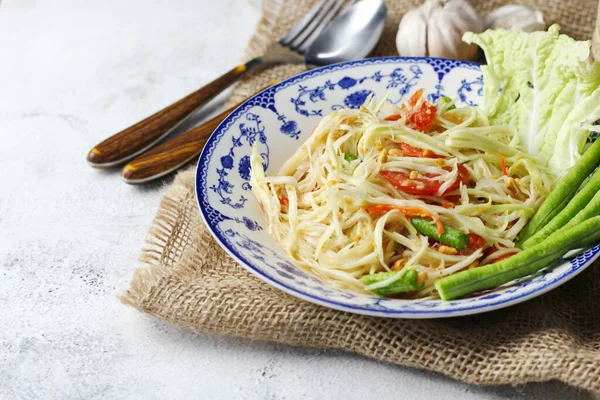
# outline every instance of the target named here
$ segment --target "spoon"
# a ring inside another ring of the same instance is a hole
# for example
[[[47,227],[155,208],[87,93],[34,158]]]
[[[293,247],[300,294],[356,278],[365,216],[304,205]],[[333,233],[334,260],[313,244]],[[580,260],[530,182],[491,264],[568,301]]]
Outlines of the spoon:
[[[319,66],[364,58],[372,51],[381,36],[385,22],[387,9],[383,0],[361,0],[346,9],[320,33],[305,53],[305,61],[309,69]],[[238,104],[199,126],[167,142],[153,148],[129,162],[122,170],[122,176],[125,182],[133,184],[144,183],[161,177],[180,168],[199,155],[208,138],[223,120],[241,104]]]
[[[345,10],[328,26],[323,30],[315,41],[309,48],[305,54],[305,63],[320,66],[365,58],[374,48],[379,40],[383,31],[386,18],[387,9],[383,0],[362,0]]]

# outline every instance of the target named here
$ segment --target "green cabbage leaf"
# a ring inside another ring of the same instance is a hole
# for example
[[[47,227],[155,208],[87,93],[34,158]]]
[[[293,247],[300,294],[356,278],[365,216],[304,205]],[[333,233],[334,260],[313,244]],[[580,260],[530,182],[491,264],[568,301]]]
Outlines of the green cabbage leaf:
[[[486,54],[487,65],[482,67],[484,82],[484,108],[492,123],[511,126],[518,132],[520,144],[531,154],[540,158],[556,176],[562,176],[581,156],[590,133],[600,131],[600,126],[594,124],[600,117],[600,63],[590,63],[590,41],[577,41],[565,35],[559,34],[559,25],[553,25],[546,31],[528,33],[520,31],[488,30],[479,34],[468,32],[463,35],[464,42],[478,44]]]

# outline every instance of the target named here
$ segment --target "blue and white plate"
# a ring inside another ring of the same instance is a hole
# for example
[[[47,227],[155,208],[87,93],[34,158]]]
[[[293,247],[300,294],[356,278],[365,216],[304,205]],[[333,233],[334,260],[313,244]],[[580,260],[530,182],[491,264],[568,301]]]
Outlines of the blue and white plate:
[[[264,157],[268,175],[275,173],[306,139],[322,117],[341,107],[358,108],[371,93],[380,98],[390,93],[389,100],[396,104],[420,88],[424,88],[432,100],[442,95],[457,99],[464,105],[475,106],[481,104],[483,80],[479,65],[453,60],[430,58],[377,58],[338,64],[309,71],[286,80],[261,92],[247,101],[224,120],[207,142],[198,163],[196,182],[196,190],[199,206],[205,222],[220,245],[244,267],[268,283],[294,296],[325,306],[355,313],[387,317],[410,318],[436,318],[480,313],[512,305],[539,295],[560,285],[579,273],[599,256],[600,245],[569,261],[565,261],[538,275],[477,296],[453,301],[429,300],[412,301],[382,298],[334,288],[291,263],[267,232],[266,222],[251,191],[250,183],[250,155],[253,144],[257,143]]]

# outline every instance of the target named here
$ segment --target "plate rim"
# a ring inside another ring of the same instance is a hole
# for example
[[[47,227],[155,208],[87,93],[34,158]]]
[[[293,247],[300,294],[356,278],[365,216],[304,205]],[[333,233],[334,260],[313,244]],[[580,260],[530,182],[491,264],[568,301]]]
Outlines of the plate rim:
[[[228,245],[222,236],[208,220],[207,212],[200,199],[201,191],[201,167],[208,164],[206,153],[211,144],[216,141],[219,133],[224,134],[224,129],[238,114],[242,113],[252,100],[268,91],[278,91],[302,79],[327,72],[340,70],[355,66],[408,61],[427,62],[427,60],[437,60],[450,61],[459,65],[467,65],[479,68],[481,64],[473,62],[435,57],[407,57],[394,56],[390,57],[377,57],[338,63],[313,69],[296,74],[262,90],[246,100],[234,110],[220,123],[207,140],[198,159],[196,166],[195,183],[194,189],[197,205],[203,220],[210,233],[220,246],[239,264],[254,275],[274,287],[298,298],[321,306],[362,315],[390,318],[419,319],[447,318],[485,313],[514,305],[539,296],[567,282],[579,274],[600,257],[600,244],[586,250],[592,252],[591,257],[584,263],[573,266],[563,273],[546,282],[541,286],[504,300],[493,300],[489,303],[443,310],[378,310],[345,304],[329,299],[325,296],[314,295],[303,292],[280,281],[253,267],[251,262]],[[572,262],[566,260],[562,265]]]

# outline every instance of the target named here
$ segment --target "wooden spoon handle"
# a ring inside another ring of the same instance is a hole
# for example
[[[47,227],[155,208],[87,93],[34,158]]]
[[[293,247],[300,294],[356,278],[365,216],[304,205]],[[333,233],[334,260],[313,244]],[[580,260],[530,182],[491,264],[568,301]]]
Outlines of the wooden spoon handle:
[[[179,168],[199,155],[208,138],[218,126],[233,110],[239,106],[238,104],[199,126],[167,142],[155,147],[128,163],[122,170],[122,176],[125,182],[133,184],[144,183],[163,176]]]
[[[105,140],[90,150],[87,156],[87,160],[91,166],[99,168],[108,168],[122,163],[131,159],[147,150],[169,134],[172,129],[182,122],[197,108],[210,100],[246,73],[264,62],[259,58],[255,58],[247,63],[236,67],[203,87],[164,109]]]

